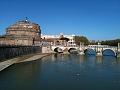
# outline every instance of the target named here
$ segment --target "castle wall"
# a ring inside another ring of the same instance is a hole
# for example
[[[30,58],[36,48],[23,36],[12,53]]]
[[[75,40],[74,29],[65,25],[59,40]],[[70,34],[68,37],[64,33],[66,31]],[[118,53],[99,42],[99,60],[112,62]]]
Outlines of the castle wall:
[[[37,45],[41,40],[40,41],[41,37],[40,33],[41,35],[41,30],[39,25],[34,23],[32,23],[28,21],[24,20],[26,21],[19,21],[16,23],[10,26],[6,29],[6,35],[4,35],[4,38],[0,38],[0,44],[3,45],[1,44],[6,45],[23,45],[27,46],[27,45],[29,46],[35,44],[34,41],[36,41]]]

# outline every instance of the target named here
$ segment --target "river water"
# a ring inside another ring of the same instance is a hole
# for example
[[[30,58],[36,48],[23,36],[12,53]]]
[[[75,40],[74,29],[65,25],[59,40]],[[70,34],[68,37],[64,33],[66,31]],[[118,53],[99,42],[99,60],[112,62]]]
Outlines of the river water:
[[[12,66],[0,72],[0,90],[120,90],[120,60],[119,60],[114,57],[108,56],[100,57],[90,56],[72,55],[73,54],[67,55],[57,54],[53,54],[53,55],[45,57],[39,60],[12,65]]]

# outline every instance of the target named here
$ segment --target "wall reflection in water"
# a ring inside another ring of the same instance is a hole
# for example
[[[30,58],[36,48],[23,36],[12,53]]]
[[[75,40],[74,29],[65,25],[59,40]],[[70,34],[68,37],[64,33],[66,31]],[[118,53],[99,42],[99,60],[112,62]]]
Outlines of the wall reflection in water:
[[[8,68],[1,72],[0,73],[0,82],[3,84],[0,84],[0,88],[3,88],[0,90],[33,90],[35,89],[34,85],[36,84],[36,79],[39,79],[41,74],[41,64],[42,64],[40,60],[39,64],[37,60],[37,62],[35,61],[31,62],[27,62],[18,64],[16,64]]]

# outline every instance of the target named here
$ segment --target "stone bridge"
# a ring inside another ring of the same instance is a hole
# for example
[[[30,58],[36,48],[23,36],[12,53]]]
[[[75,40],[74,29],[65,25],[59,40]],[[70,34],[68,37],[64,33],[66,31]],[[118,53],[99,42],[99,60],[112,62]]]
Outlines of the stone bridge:
[[[58,45],[60,46],[54,46],[50,47],[52,48],[52,51],[59,52],[66,52],[66,51],[70,52],[70,50],[77,50],[78,52],[79,48],[80,47],[74,46],[62,46]]]
[[[87,45],[89,46],[81,47],[80,46],[80,51],[81,51],[87,54],[100,55],[104,55],[117,56],[117,55],[120,50],[118,47],[105,45]]]
[[[103,56],[101,55],[106,56],[106,55],[109,56],[117,56],[119,54],[120,50],[120,48],[119,47],[104,45],[89,45],[87,46],[52,46],[51,49],[56,52],[64,52],[68,51],[70,53],[72,51],[76,51],[81,54],[94,55],[98,55]]]

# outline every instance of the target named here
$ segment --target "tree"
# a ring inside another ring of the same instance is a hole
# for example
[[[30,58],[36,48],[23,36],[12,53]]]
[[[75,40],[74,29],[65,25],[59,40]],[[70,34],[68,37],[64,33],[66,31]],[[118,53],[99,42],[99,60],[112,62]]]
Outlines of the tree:
[[[75,36],[74,39],[75,39],[75,43],[78,45],[80,45],[80,43],[84,43],[84,45],[88,45],[89,43],[89,39],[88,41],[87,37],[83,36]]]
[[[116,40],[111,40],[101,41],[102,46],[103,45],[115,46],[119,45],[117,44],[120,43],[120,39],[114,39]]]

